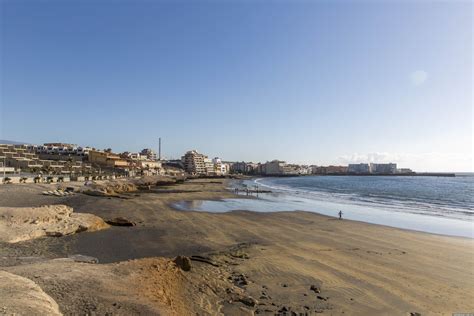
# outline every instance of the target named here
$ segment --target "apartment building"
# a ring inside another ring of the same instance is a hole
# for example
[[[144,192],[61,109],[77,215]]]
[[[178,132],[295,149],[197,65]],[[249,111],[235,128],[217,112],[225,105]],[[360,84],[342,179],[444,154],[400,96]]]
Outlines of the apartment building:
[[[88,161],[93,164],[96,164],[103,167],[118,168],[125,168],[129,166],[129,163],[118,155],[113,153],[103,151],[99,151],[91,150],[89,153],[88,157]]]
[[[348,167],[346,166],[339,166],[331,165],[329,166],[312,166],[312,173],[315,174],[346,174],[348,171]]]
[[[158,158],[156,152],[151,149],[148,148],[144,148],[140,153],[141,156],[146,158],[148,160],[158,160]]]
[[[285,161],[273,160],[274,161],[266,162],[265,165],[265,174],[268,175],[279,175],[292,174],[293,169],[291,165],[288,165]]]
[[[221,161],[223,160],[219,159],[221,158],[215,157],[212,161],[214,168],[214,174],[217,175],[225,175],[229,173],[229,169],[230,169],[228,164]]]
[[[360,163],[358,164],[349,164],[348,167],[348,173],[355,174],[366,174],[370,173],[370,165],[367,163]]]
[[[206,175],[208,172],[208,160],[207,162],[208,157],[204,155],[199,153],[195,149],[190,151],[186,152],[184,156],[182,156],[182,161],[184,169],[187,173],[195,175]],[[213,171],[213,167],[212,165],[211,171]]]
[[[370,163],[370,172],[376,174],[393,174],[397,173],[397,164],[393,163]]]
[[[56,174],[71,174],[88,173],[92,170],[91,166],[80,161],[52,160],[42,159],[33,149],[32,145],[20,145],[0,144],[0,159],[5,162],[5,166],[26,172],[44,172]]]

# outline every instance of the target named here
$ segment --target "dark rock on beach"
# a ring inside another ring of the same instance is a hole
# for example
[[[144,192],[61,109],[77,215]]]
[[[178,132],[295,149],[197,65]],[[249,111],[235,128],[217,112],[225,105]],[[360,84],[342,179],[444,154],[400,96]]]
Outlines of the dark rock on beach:
[[[184,271],[190,271],[191,269],[191,261],[189,257],[183,256],[177,256],[174,260],[175,263],[178,267]]]
[[[123,217],[117,217],[115,218],[105,220],[106,223],[112,226],[122,226],[129,227],[134,226],[137,224]]]

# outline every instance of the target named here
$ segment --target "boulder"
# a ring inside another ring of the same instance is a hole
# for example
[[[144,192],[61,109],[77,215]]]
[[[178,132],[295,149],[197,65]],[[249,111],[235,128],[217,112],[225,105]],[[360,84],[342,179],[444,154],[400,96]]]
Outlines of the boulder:
[[[178,267],[184,271],[190,271],[191,269],[191,261],[189,257],[183,256],[177,256],[174,260],[174,262]]]
[[[137,224],[123,217],[115,217],[117,218],[108,219],[107,218],[106,223],[112,226],[125,226],[129,227],[134,226]]]
[[[248,306],[253,307],[257,305],[258,303],[258,301],[252,297],[248,296],[246,297],[242,297],[238,300],[242,303]]]
[[[318,294],[321,293],[320,288],[315,285],[311,285],[310,290],[313,291]]]
[[[56,302],[41,289],[36,283],[29,279],[4,271],[0,271],[0,313],[8,315],[62,315]]]

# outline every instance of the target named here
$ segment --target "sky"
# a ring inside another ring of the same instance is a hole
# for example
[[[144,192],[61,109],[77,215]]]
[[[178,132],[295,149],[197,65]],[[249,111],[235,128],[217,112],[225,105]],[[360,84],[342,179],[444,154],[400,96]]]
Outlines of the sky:
[[[473,1],[211,1],[17,0],[0,0],[0,138],[34,143],[65,142],[123,151],[135,151],[158,147],[158,137],[162,138],[162,153],[169,158],[179,158],[186,150],[195,149],[212,157],[218,156],[229,161],[263,161],[281,159],[289,162],[324,165],[357,162],[395,162],[418,171],[474,171],[473,154]]]

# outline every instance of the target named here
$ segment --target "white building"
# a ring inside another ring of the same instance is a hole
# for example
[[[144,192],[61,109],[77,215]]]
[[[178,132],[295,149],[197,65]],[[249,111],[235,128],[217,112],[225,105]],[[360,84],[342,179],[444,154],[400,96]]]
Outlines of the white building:
[[[213,162],[214,166],[214,173],[217,175],[226,175],[229,173],[230,167],[228,164],[224,163],[223,163],[221,159],[217,157],[215,157],[212,162]]]
[[[204,163],[207,175],[216,175],[213,161],[209,158],[206,156],[204,159]]]

